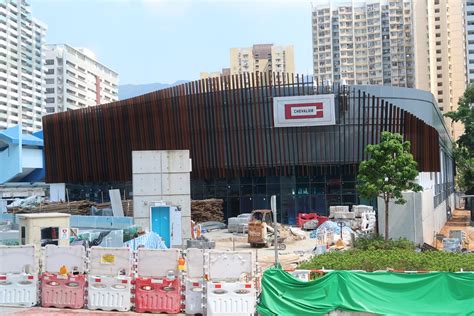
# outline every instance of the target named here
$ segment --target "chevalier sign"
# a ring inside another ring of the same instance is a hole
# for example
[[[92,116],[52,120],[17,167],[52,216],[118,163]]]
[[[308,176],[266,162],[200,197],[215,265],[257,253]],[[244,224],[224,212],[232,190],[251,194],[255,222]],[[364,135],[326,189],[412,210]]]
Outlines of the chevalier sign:
[[[324,95],[298,96],[284,97],[275,97],[273,102],[274,116],[274,126],[277,127],[313,126],[334,125],[335,123],[335,115],[334,94],[326,94]]]

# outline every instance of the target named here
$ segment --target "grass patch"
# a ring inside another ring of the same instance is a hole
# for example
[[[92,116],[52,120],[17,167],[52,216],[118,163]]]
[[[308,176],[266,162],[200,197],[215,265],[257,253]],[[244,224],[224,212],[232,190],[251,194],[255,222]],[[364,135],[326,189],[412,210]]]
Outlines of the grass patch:
[[[363,270],[367,271],[384,270],[388,268],[398,270],[415,271],[419,270],[438,271],[447,271],[456,272],[462,269],[465,271],[474,271],[474,254],[450,253],[438,251],[418,252],[407,249],[392,249],[388,250],[380,249],[363,250],[359,249],[346,250],[348,251],[332,252],[314,257],[309,261],[301,264],[298,269],[319,269],[350,270]]]

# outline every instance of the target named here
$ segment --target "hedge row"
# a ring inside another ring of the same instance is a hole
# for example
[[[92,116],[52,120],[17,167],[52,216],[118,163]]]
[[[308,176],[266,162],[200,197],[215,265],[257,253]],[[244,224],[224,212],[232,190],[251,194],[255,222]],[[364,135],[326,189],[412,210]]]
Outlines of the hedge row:
[[[453,272],[462,270],[467,271],[474,271],[474,254],[451,253],[439,251],[417,252],[405,249],[378,250],[366,250],[355,249],[339,252],[332,252],[313,257],[310,261],[301,264],[298,269],[322,269],[347,270],[363,270],[367,271],[384,270],[388,268],[397,270],[414,271],[426,270],[431,271],[451,271]]]

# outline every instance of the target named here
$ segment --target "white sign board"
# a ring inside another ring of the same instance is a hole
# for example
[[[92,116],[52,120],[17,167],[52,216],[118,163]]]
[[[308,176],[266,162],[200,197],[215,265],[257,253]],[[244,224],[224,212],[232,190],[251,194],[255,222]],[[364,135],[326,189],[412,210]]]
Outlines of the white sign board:
[[[68,240],[69,238],[69,228],[61,228],[60,231],[60,238],[58,239],[63,240]]]
[[[279,127],[317,126],[331,125],[335,125],[335,113],[334,94],[325,94],[323,95],[300,96],[282,97],[275,97],[273,102],[274,116],[274,126]]]

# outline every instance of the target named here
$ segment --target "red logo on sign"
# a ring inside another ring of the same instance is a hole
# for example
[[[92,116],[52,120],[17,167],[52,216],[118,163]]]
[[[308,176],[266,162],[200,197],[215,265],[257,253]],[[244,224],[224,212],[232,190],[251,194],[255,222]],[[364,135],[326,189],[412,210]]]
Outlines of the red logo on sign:
[[[324,117],[323,107],[323,103],[320,102],[316,103],[312,103],[290,104],[285,104],[285,119],[303,119],[320,118]]]

